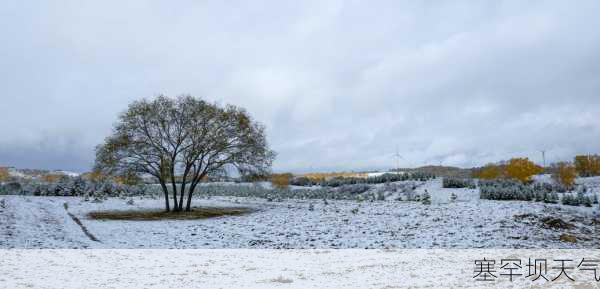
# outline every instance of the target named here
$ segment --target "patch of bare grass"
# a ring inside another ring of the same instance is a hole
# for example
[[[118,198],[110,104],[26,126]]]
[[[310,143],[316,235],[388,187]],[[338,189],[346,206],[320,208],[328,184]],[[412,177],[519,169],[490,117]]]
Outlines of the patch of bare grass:
[[[254,210],[250,208],[236,207],[195,207],[189,212],[167,212],[163,210],[142,210],[100,211],[96,211],[88,213],[88,218],[95,220],[111,220],[134,221],[147,221],[170,220],[190,220],[211,218],[223,216],[234,216],[247,214],[253,212]]]
[[[279,278],[271,279],[270,282],[275,283],[282,283],[286,284],[293,283],[293,280],[288,278],[285,278],[282,276],[277,277]]]

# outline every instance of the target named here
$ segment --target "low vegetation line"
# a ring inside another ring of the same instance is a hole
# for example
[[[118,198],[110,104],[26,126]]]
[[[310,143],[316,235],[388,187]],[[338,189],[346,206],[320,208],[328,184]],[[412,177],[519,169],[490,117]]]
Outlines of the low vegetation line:
[[[63,205],[67,213],[73,220],[82,230],[85,235],[91,240],[96,242],[100,242],[99,238],[98,240],[93,234],[92,235],[89,231],[77,217],[68,211],[68,205],[69,204],[65,203]]]
[[[252,208],[236,207],[194,207],[190,212],[167,212],[163,210],[146,210],[116,211],[99,211],[91,212],[87,215],[90,219],[99,220],[110,220],[133,221],[148,221],[171,220],[193,220],[227,216],[237,216],[246,214],[256,211]]]

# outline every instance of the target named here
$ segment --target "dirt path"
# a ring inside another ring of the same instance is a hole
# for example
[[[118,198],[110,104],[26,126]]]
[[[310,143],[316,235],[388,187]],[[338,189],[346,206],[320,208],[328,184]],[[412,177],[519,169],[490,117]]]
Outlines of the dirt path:
[[[67,213],[71,218],[82,230],[85,235],[91,240],[96,242],[100,242],[94,235],[89,232],[89,231],[83,224],[80,220],[79,218],[72,214],[68,211],[68,203],[64,203],[63,206],[65,210]]]

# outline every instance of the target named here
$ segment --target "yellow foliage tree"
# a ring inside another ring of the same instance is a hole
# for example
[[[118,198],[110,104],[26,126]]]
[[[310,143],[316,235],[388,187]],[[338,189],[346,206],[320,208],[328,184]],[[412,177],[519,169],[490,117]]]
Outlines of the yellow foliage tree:
[[[95,171],[83,173],[81,176],[83,178],[90,181],[94,182],[98,182],[103,180],[107,178],[108,177],[100,172],[101,171],[93,170]]]
[[[561,162],[555,165],[554,172],[552,176],[555,181],[570,189],[574,187],[575,181],[577,174],[575,166],[569,163]]]
[[[515,179],[524,183],[526,182],[530,182],[532,176],[543,172],[543,168],[530,161],[528,158],[512,158],[506,166],[506,173],[509,178]]]
[[[126,171],[119,175],[112,177],[113,181],[119,184],[123,185],[127,185],[131,186],[139,184],[141,181],[140,177],[134,172],[130,171]]]
[[[599,155],[595,155],[593,156],[592,157],[591,170],[592,176],[600,176],[600,157]]]
[[[579,175],[583,177],[597,176],[600,175],[600,155],[577,155],[574,161],[576,170]]]
[[[495,164],[487,164],[486,166],[477,171],[473,173],[473,177],[481,179],[488,180],[497,179],[503,176],[503,169],[499,166]]]
[[[272,174],[270,179],[273,186],[279,189],[284,189],[288,187],[293,176],[291,173],[283,173],[281,174]]]
[[[10,176],[8,169],[9,168],[1,167],[0,168],[0,182],[5,182],[9,180]]]
[[[42,180],[49,183],[54,183],[59,181],[63,176],[64,175],[59,174],[50,173],[46,174],[43,174],[41,177]]]
[[[586,177],[591,175],[591,164],[590,157],[586,155],[579,155],[575,157],[574,162],[576,168],[576,172],[582,177]]]

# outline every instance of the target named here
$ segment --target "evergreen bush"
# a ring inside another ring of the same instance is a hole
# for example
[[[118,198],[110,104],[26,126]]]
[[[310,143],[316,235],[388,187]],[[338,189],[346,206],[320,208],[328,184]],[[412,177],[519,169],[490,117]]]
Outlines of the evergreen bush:
[[[447,178],[443,178],[443,188],[468,188],[472,189],[476,188],[475,182],[471,179],[465,179],[449,177],[445,177]]]

